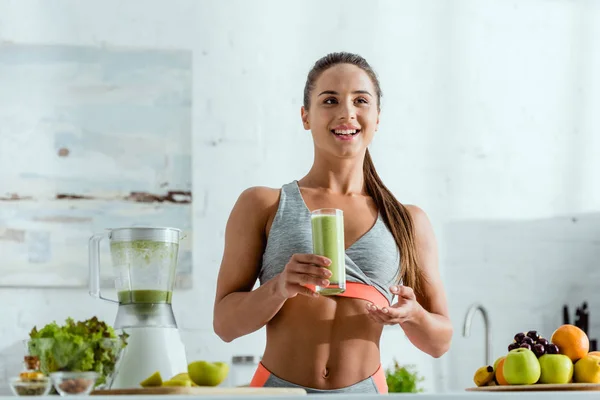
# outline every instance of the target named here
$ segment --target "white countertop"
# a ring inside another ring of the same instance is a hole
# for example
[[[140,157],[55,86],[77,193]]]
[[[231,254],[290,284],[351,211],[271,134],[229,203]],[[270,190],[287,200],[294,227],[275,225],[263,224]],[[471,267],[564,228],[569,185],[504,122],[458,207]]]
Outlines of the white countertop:
[[[599,391],[559,391],[555,392],[545,391],[538,392],[503,392],[487,393],[466,392],[418,394],[396,394],[380,395],[350,394],[336,394],[326,395],[318,394],[303,396],[267,396],[272,400],[289,400],[290,398],[315,399],[323,400],[324,397],[334,400],[339,400],[351,398],[372,400],[379,399],[383,397],[397,397],[406,400],[454,400],[458,399],[479,400],[492,400],[506,399],[545,400],[598,400],[600,397]],[[205,400],[217,399],[221,400],[226,399],[246,399],[267,398],[263,395],[253,396],[247,395],[200,396],[180,395],[174,396],[152,395],[150,396],[91,396],[95,400],[139,400],[144,399],[167,400],[180,400],[194,398]],[[58,400],[59,396],[46,396],[39,398],[45,400]],[[15,396],[0,396],[0,400],[14,400]],[[70,398],[82,398],[75,396],[70,396]]]

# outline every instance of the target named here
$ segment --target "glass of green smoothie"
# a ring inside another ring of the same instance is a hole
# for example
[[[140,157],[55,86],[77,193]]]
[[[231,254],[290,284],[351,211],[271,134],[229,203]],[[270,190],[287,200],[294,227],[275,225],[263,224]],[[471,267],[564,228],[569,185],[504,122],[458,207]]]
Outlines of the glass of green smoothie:
[[[326,257],[330,259],[332,263],[327,267],[333,275],[329,278],[330,284],[326,287],[316,286],[316,292],[325,295],[332,295],[343,293],[346,288],[345,244],[344,235],[344,226],[343,211],[338,209],[327,208],[312,211],[311,216],[313,251],[314,254]]]

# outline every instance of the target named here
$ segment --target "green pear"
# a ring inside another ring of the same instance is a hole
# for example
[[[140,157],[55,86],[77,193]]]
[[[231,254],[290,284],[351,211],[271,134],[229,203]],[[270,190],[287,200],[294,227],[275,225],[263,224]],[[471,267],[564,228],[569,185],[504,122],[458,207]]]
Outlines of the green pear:
[[[193,382],[200,386],[217,386],[224,381],[228,374],[229,370],[229,365],[224,362],[195,361],[188,365],[188,374]]]

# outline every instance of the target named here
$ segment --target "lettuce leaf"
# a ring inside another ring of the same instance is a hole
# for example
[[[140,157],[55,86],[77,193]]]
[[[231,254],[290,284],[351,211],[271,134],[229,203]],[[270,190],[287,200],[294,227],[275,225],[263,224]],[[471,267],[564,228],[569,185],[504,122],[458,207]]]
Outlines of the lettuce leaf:
[[[49,323],[39,330],[35,326],[30,333],[30,339],[27,344],[30,355],[39,356],[41,370],[46,374],[57,371],[97,371],[100,375],[96,385],[105,383],[107,378],[111,376],[120,353],[127,344],[127,334],[116,335],[115,329],[95,317],[82,321],[75,321],[71,318],[67,318],[64,325],[59,325],[55,322]]]

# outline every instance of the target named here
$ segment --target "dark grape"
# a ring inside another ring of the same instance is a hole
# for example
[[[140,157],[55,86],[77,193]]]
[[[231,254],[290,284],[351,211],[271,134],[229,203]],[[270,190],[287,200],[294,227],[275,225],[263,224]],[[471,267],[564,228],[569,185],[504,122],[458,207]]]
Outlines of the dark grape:
[[[549,354],[559,354],[559,349],[557,345],[551,343],[546,346],[546,352]]]
[[[515,343],[511,343],[510,345],[509,343],[508,350],[510,352],[512,350],[519,348],[519,344]]]
[[[538,332],[534,330],[531,330],[527,332],[526,336],[529,337],[535,341],[539,338],[539,336]]]
[[[514,337],[515,342],[519,344],[521,343],[525,336],[525,334],[521,332],[518,332]]]
[[[548,346],[546,345],[550,344],[548,340],[544,338],[540,337],[537,341],[538,344],[542,344],[544,346]]]
[[[533,346],[534,342],[534,340],[530,337],[524,337],[521,343],[526,343],[530,345],[531,346]]]
[[[535,354],[538,358],[545,354],[546,350],[544,346],[543,345],[538,343],[539,344],[535,344],[532,349]]]
[[[521,343],[519,347],[521,348],[525,348],[529,350],[531,350],[531,345],[527,343]]]

